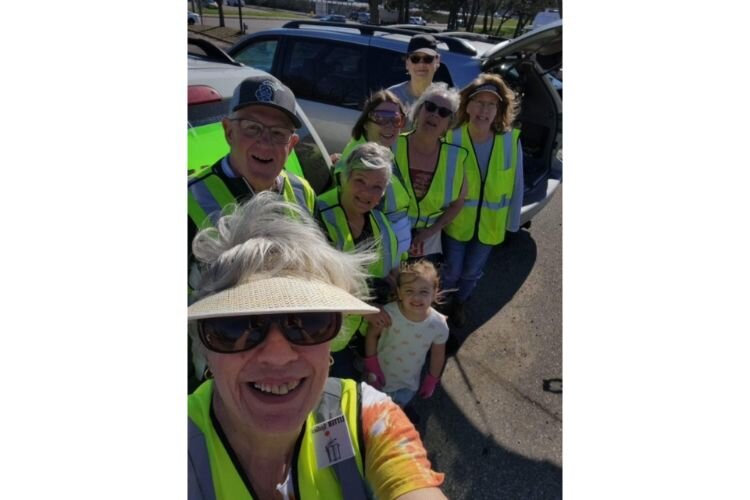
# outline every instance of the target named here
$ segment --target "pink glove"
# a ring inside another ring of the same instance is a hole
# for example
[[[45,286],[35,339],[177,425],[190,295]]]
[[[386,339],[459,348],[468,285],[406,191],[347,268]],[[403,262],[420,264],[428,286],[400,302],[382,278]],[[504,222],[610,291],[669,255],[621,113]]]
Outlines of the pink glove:
[[[427,373],[424,379],[418,392],[419,396],[424,399],[429,398],[432,396],[439,382],[439,378],[435,377],[428,373]]]
[[[381,389],[385,384],[385,376],[379,364],[378,356],[374,355],[375,356],[365,357],[364,360],[366,379],[364,380],[377,389]]]

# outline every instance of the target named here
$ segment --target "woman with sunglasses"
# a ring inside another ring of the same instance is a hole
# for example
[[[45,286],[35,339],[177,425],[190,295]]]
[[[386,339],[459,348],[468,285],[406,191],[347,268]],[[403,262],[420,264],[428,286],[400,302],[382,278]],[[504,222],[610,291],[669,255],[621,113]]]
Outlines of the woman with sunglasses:
[[[379,90],[371,95],[365,103],[362,112],[352,130],[352,138],[346,146],[341,156],[347,158],[356,147],[366,142],[375,142],[389,148],[393,148],[406,121],[406,114],[403,104],[393,93],[387,90]],[[403,254],[407,252],[411,243],[411,229],[407,214],[410,199],[402,180],[394,164],[391,169],[394,175],[386,187],[386,191],[378,207],[387,217],[396,233],[399,243],[398,253]],[[340,173],[345,167],[345,161],[338,161],[335,166],[334,177],[337,186],[341,186]]]
[[[452,224],[444,230],[443,239],[444,265],[442,271],[444,289],[457,289],[448,308],[451,323],[459,328],[465,321],[465,304],[477,284],[493,247],[503,242],[507,231],[515,232],[519,230],[523,193],[523,155],[520,140],[520,130],[512,126],[520,109],[515,94],[499,75],[482,73],[461,91],[461,103],[458,114],[459,127],[450,132],[448,140],[465,148],[469,153],[465,166],[468,190],[464,206]]]
[[[344,166],[341,172],[341,186],[321,194],[316,201],[316,212],[323,228],[332,244],[339,250],[352,251],[358,246],[373,242],[378,258],[368,269],[371,290],[375,292],[374,302],[385,306],[396,286],[395,276],[403,255],[398,249],[398,237],[388,218],[377,208],[392,178],[392,153],[390,149],[374,142],[366,142],[356,147],[342,162]],[[332,376],[359,378],[359,373],[355,368],[355,358],[364,355],[363,337],[365,333],[363,316],[349,315],[341,331],[331,346],[334,362],[330,372]],[[380,314],[367,319],[382,328],[390,325],[390,317],[386,314]],[[363,336],[356,335],[359,330]]]
[[[431,34],[420,34],[412,37],[407,48],[407,54],[405,58],[406,70],[410,77],[407,81],[392,86],[387,89],[392,92],[400,99],[408,111],[422,94],[433,82],[434,75],[440,66],[440,56],[437,49],[438,42]]]
[[[464,178],[464,162],[468,154],[466,150],[445,141],[444,136],[451,127],[454,115],[459,106],[459,93],[454,89],[449,89],[445,83],[433,83],[415,103],[411,111],[411,118],[415,125],[414,130],[401,135],[396,146],[396,163],[410,196],[409,217],[412,230],[412,241],[409,253],[410,258],[426,257],[433,262],[439,260],[441,252],[441,230],[452,222],[462,208],[466,189]]]
[[[264,191],[219,220],[217,227],[200,231],[193,244],[194,253],[205,268],[197,292],[200,298],[188,308],[189,328],[199,355],[205,357],[212,376],[188,397],[189,498],[244,499],[364,499],[369,492],[379,498],[421,499],[446,498],[438,488],[444,475],[433,472],[418,434],[402,411],[385,395],[364,383],[328,378],[330,343],[338,331],[344,314],[368,314],[376,310],[359,300],[367,295],[365,268],[373,257],[367,253],[338,251],[328,244],[314,220],[304,210]]]

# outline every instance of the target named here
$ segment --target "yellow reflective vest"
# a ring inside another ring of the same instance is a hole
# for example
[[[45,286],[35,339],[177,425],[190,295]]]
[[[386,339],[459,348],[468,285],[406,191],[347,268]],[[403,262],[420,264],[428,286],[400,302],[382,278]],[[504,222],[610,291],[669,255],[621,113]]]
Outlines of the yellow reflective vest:
[[[207,167],[197,172],[188,178],[188,207],[189,217],[199,230],[214,225],[220,216],[223,208],[230,204],[240,202],[242,197],[251,192],[245,185],[241,192],[233,192],[228,185],[229,180],[221,170],[221,163],[219,162],[213,166]],[[304,208],[312,215],[315,207],[315,192],[306,180],[283,170],[279,174],[283,179],[283,186],[281,194],[286,201],[295,203]]]
[[[363,469],[364,443],[360,440],[361,432],[359,385],[353,380],[329,378],[319,406],[308,416],[293,456],[293,483],[298,500],[315,499],[345,500],[342,489],[356,492],[358,486],[363,492],[370,489],[365,485]],[[234,462],[212,418],[211,403],[214,388],[212,380],[207,380],[188,397],[189,437],[189,496],[196,498],[214,498],[218,500],[252,500],[253,496],[243,480],[243,475],[238,470],[239,465]],[[318,469],[312,433],[312,429],[316,424],[326,420],[334,415],[344,415],[355,458],[336,465]],[[196,495],[196,487],[203,490],[202,495]],[[339,392],[333,396],[331,388]],[[329,407],[338,404],[338,409]],[[349,489],[354,482],[354,490]]]
[[[410,197],[400,173],[395,163],[392,167],[392,174],[391,179],[381,200],[377,207],[389,220],[399,240],[399,253],[407,253],[411,243],[411,229],[408,218],[408,210],[410,202]],[[341,186],[340,176],[345,164],[346,159],[353,149],[366,142],[364,136],[357,139],[353,139],[346,145],[341,157],[335,166],[334,173],[334,186]],[[397,144],[392,149],[395,156]]]
[[[453,202],[460,197],[464,175],[464,163],[468,155],[467,151],[461,147],[442,140],[436,168],[430,184],[424,196],[418,199],[414,191],[409,171],[408,152],[408,136],[414,132],[408,132],[400,135],[397,142],[396,159],[397,168],[411,199],[408,211],[410,222],[413,229],[427,228],[433,225],[449,206]]]
[[[504,241],[509,208],[513,195],[518,158],[520,129],[513,129],[507,133],[495,135],[488,165],[484,181],[481,172],[470,135],[467,124],[448,133],[447,140],[466,149],[468,153],[465,169],[468,187],[467,194],[462,208],[458,215],[443,231],[457,241],[468,242],[476,235],[480,242],[487,245],[496,245]]]
[[[373,237],[377,243],[378,260],[370,265],[368,271],[371,276],[378,278],[385,278],[395,268],[399,266],[402,256],[398,251],[398,238],[389,221],[382,212],[374,208],[368,215],[370,226],[373,232]],[[320,195],[317,200],[318,216],[322,222],[330,239],[335,247],[340,250],[349,252],[354,250],[355,244],[344,210],[340,203],[340,188],[334,188]],[[341,330],[330,346],[333,353],[339,351],[347,345],[352,336],[362,325],[363,317],[356,315],[347,315]]]

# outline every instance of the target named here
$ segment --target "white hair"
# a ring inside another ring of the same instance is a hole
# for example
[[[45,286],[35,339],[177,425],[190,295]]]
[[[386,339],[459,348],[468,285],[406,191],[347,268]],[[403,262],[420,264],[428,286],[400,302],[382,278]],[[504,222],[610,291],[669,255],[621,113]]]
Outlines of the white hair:
[[[369,300],[367,267],[378,257],[372,246],[360,246],[353,252],[342,252],[330,245],[315,220],[304,210],[295,204],[284,201],[279,195],[268,191],[257,193],[250,201],[237,205],[228,205],[216,226],[201,230],[194,239],[192,245],[194,255],[200,263],[200,277],[190,301],[197,300],[229,288],[243,281],[247,276],[262,273],[272,275],[295,275],[315,278],[338,287],[363,300]],[[201,378],[205,364],[205,352],[194,324],[190,321],[189,333],[193,341],[193,358],[197,377]]]
[[[456,114],[460,105],[460,93],[456,88],[448,87],[448,84],[444,82],[435,82],[429,85],[416,101],[409,111],[409,120],[416,125],[417,117],[423,106],[425,101],[429,100],[435,96],[439,96],[448,101],[450,109],[453,113],[451,119],[451,123],[448,129],[452,128],[456,120]]]
[[[385,173],[386,177],[386,185],[390,182],[392,171],[393,154],[390,149],[375,142],[366,142],[353,149],[349,155],[345,158],[341,175],[344,181],[348,180],[351,174],[356,171],[381,171]]]

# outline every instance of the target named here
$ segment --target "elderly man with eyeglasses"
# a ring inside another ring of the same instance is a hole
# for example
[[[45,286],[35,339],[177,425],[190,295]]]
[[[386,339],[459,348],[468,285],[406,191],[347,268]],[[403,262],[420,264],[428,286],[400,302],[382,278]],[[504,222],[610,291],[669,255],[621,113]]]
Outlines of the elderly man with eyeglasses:
[[[270,191],[280,194],[286,201],[296,203],[312,215],[315,209],[315,192],[307,181],[285,170],[284,165],[300,137],[294,131],[302,126],[295,112],[296,100],[292,91],[278,80],[270,75],[245,78],[236,88],[230,102],[229,115],[222,120],[226,140],[230,148],[229,153],[214,164],[197,171],[188,180],[188,281],[191,290],[200,277],[192,252],[191,243],[199,230],[215,225],[225,207],[251,199],[257,192]],[[196,375],[200,378],[202,369],[196,365]]]
[[[307,181],[287,171],[283,167],[299,138],[294,131],[302,125],[295,113],[296,100],[291,90],[275,78],[269,75],[247,78],[238,85],[230,102],[230,114],[222,120],[226,141],[230,147],[229,153],[211,166],[203,168],[190,177],[188,182],[189,242],[193,239],[198,230],[214,224],[227,204],[245,201],[262,191],[272,191],[278,193],[287,201],[296,203],[313,215],[315,204],[315,193]],[[189,243],[188,254],[192,261]]]

